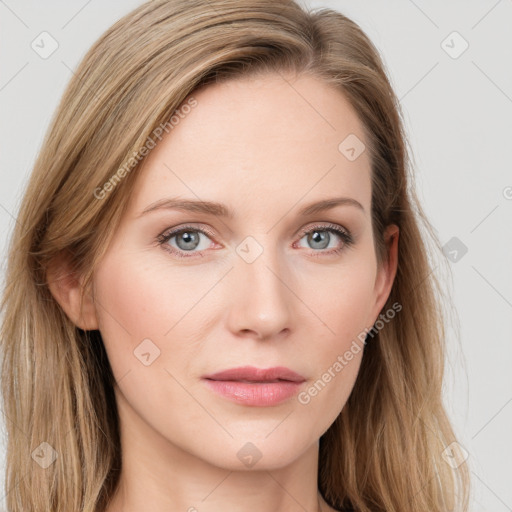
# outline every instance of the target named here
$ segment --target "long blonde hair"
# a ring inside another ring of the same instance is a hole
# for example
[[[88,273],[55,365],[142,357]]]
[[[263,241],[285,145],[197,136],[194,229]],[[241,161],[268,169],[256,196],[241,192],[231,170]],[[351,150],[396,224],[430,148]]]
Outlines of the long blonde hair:
[[[358,25],[340,13],[329,9],[309,10],[290,0],[155,0],[145,3],[114,24],[90,49],[74,74],[54,115],[25,192],[9,249],[5,289],[1,306],[4,317],[1,333],[2,389],[7,436],[5,492],[9,512],[103,512],[116,488],[121,462],[118,418],[113,391],[115,384],[99,331],[82,331],[66,316],[48,288],[48,268],[65,256],[86,287],[122,216],[141,160],[139,151],[162,130],[187,98],[202,85],[252,74],[290,71],[308,73],[338,88],[350,102],[365,127],[372,164],[372,217],[374,241],[380,265],[386,256],[382,235],[387,224],[396,223],[400,229],[397,276],[384,311],[397,301],[403,310],[368,342],[353,391],[339,416],[320,439],[318,486],[325,500],[337,509],[367,512],[436,512],[468,509],[469,473],[465,463],[454,469],[443,460],[442,451],[456,439],[442,402],[445,331],[441,298],[443,291],[429,265],[427,235],[439,247],[413,189],[400,108],[378,52]],[[35,464],[38,453],[48,464]]]

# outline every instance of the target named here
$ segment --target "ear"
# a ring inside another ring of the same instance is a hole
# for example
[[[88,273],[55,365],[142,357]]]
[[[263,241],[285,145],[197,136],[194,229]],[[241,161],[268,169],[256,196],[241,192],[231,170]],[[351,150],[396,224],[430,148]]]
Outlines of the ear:
[[[81,294],[83,287],[83,276],[77,274],[73,269],[70,263],[70,258],[60,254],[49,266],[46,275],[49,288],[53,296],[73,323],[82,330],[93,330],[98,329],[98,324],[94,299],[89,290],[84,290],[83,304]]]
[[[399,227],[393,224],[387,227],[384,235],[387,258],[378,270],[374,288],[375,304],[372,313],[373,324],[378,318],[380,312],[384,306],[389,296],[396,275],[398,260],[398,249]]]

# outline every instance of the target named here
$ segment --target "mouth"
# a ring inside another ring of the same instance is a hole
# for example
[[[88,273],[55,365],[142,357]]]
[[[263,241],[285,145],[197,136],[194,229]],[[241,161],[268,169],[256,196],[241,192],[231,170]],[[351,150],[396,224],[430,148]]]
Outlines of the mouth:
[[[242,405],[266,407],[278,405],[294,396],[306,379],[297,373],[285,367],[277,367],[266,369],[260,369],[253,367],[239,367],[203,377],[203,380],[209,388],[217,394],[228,400]]]

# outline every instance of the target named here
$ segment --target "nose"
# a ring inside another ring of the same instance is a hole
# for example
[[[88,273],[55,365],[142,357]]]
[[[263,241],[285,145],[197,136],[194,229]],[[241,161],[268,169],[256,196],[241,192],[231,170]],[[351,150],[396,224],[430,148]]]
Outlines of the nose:
[[[256,260],[250,263],[239,257],[235,258],[234,268],[229,278],[229,300],[230,308],[228,316],[228,328],[237,336],[251,337],[260,340],[267,340],[284,335],[291,330],[292,315],[294,295],[290,288],[290,274],[277,256],[267,257],[271,249],[264,251]]]

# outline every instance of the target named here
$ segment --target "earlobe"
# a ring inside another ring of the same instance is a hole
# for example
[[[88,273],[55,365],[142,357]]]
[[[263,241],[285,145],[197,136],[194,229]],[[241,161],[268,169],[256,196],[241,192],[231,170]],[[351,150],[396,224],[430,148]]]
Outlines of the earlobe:
[[[47,273],[47,281],[49,289],[53,296],[73,323],[82,330],[93,330],[98,329],[98,325],[94,300],[92,295],[89,290],[85,290],[83,296],[83,303],[81,295],[83,286],[82,277],[72,270],[67,260],[63,257],[58,257],[49,267]]]

